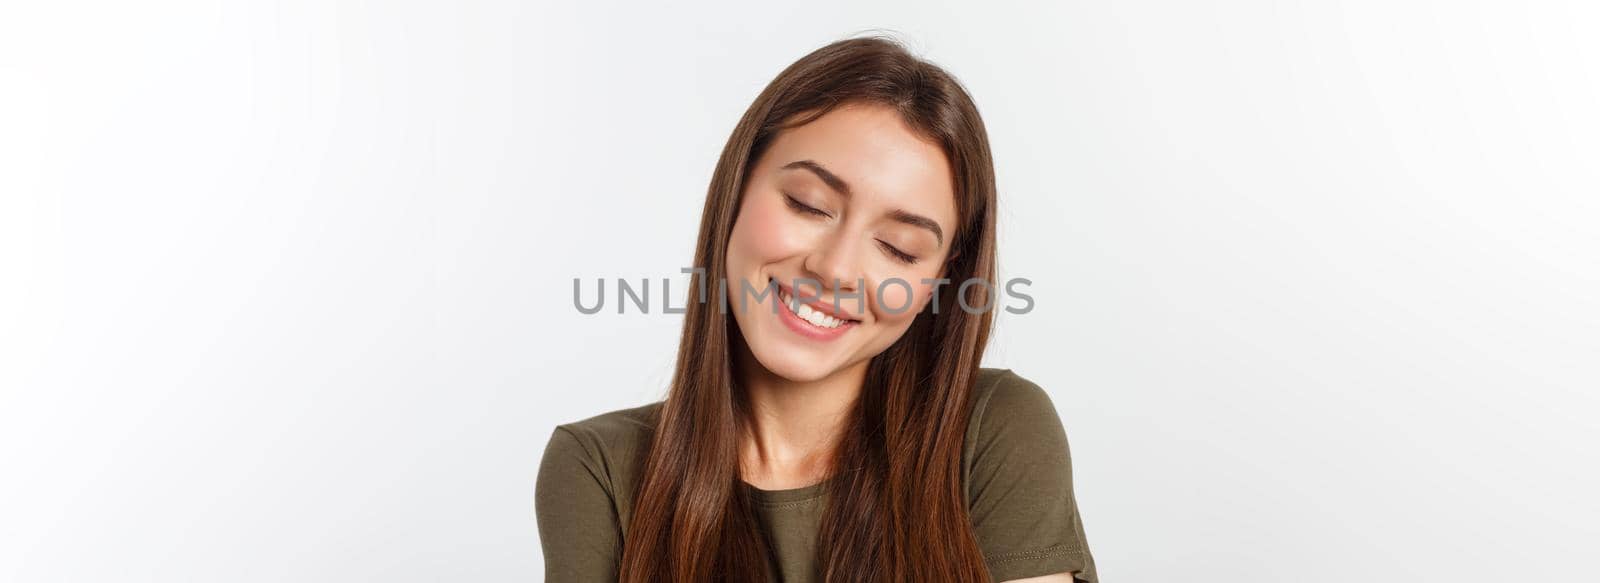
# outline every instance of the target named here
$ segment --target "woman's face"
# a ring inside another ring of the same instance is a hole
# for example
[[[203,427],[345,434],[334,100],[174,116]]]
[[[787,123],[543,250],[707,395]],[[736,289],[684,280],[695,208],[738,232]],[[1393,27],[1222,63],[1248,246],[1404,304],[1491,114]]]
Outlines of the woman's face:
[[[728,305],[753,356],[770,372],[793,381],[815,381],[868,360],[896,342],[930,300],[938,278],[945,276],[944,268],[957,218],[951,167],[941,148],[906,127],[896,111],[881,105],[844,105],[806,124],[779,132],[746,178],[741,203],[726,253]]]

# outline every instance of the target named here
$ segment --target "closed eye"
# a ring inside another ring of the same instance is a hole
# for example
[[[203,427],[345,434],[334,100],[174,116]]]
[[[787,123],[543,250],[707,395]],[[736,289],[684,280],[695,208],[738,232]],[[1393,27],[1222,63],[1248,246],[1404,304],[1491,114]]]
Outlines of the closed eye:
[[[880,240],[876,240],[879,244],[891,257],[900,262],[908,264],[913,264],[919,261],[917,257],[904,252],[886,242]]]
[[[792,196],[784,193],[785,202],[789,207],[797,212],[831,218],[832,215],[826,212],[801,202]]]

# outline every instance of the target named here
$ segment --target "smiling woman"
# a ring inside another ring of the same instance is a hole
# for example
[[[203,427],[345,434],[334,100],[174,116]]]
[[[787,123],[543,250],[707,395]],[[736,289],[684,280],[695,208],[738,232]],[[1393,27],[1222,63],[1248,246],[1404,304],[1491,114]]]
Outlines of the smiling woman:
[[[932,298],[933,281],[943,276],[950,250],[943,240],[944,225],[954,228],[957,212],[951,168],[940,146],[909,127],[893,107],[870,102],[844,104],[815,119],[778,134],[748,175],[738,214],[727,245],[726,276],[729,285],[765,285],[771,281],[812,315],[850,318],[849,326],[825,327],[805,321],[806,314],[777,309],[780,318],[766,317],[774,310],[731,309],[750,355],[767,371],[789,381],[812,382],[845,373],[864,374],[868,361],[902,337],[921,311],[907,308],[891,314],[885,306],[919,306]],[[906,286],[878,286],[865,283],[893,280],[908,282]],[[879,307],[835,313],[834,306]],[[870,302],[840,300],[843,295],[872,297]],[[781,333],[779,322],[791,324],[795,334]]]
[[[541,463],[535,497],[549,581],[852,581],[986,582],[1098,580],[1074,496],[1067,438],[1048,394],[1013,371],[979,368],[992,321],[991,312],[956,309],[958,305],[990,305],[992,287],[958,285],[955,293],[939,294],[938,281],[994,280],[996,195],[987,135],[973,100],[951,75],[883,38],[860,38],[836,42],[807,55],[780,73],[745,113],[722,153],[706,199],[693,266],[721,277],[703,278],[688,296],[707,298],[706,282],[717,281],[723,298],[746,289],[771,290],[725,311],[707,303],[688,303],[673,384],[665,401],[610,412],[556,427]]]

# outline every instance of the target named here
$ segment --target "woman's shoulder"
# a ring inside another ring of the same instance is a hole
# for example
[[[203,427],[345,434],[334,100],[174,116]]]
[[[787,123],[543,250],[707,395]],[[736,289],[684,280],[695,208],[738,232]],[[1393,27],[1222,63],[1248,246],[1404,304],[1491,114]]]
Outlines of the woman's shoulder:
[[[626,512],[626,500],[636,480],[639,467],[648,448],[658,414],[664,402],[658,401],[645,405],[609,411],[557,425],[549,436],[540,470],[539,488],[553,492],[597,485],[611,498],[618,511]]]
[[[1008,368],[979,368],[974,390],[972,424],[975,429],[982,430],[985,419],[1010,419],[1019,415],[1038,421],[1050,421],[1037,413],[1048,412],[1050,418],[1055,418],[1055,406],[1049,394],[1037,384]]]
[[[962,460],[971,486],[972,482],[984,482],[995,477],[983,474],[1026,467],[1033,462],[1067,463],[1066,434],[1054,402],[1048,392],[1031,380],[1010,369],[982,367],[977,375]]]
[[[552,443],[561,438],[573,445],[580,446],[591,454],[600,454],[613,457],[635,453],[648,446],[649,439],[654,431],[656,419],[664,402],[656,401],[645,405],[608,411],[577,420],[559,424],[555,428]]]
[[[590,546],[597,548],[614,542],[615,533],[630,520],[633,494],[662,403],[658,401],[646,405],[609,411],[556,426],[550,435],[540,463],[535,489],[536,503],[541,532],[570,534],[573,528],[604,531],[589,534],[600,538]],[[598,521],[602,516],[609,516],[611,521]]]

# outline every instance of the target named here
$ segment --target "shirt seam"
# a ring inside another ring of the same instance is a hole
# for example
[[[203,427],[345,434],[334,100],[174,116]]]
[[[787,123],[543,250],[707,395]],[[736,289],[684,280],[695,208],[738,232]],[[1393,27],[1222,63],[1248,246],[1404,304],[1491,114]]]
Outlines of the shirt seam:
[[[782,502],[773,502],[757,501],[758,504],[766,508],[781,509],[804,505],[812,503],[818,500],[823,495],[819,494],[807,498]]]
[[[1076,549],[1064,543],[1041,549],[986,555],[987,559],[996,564],[1000,564],[1024,560],[1046,558],[1064,555],[1072,555],[1076,553]]]

